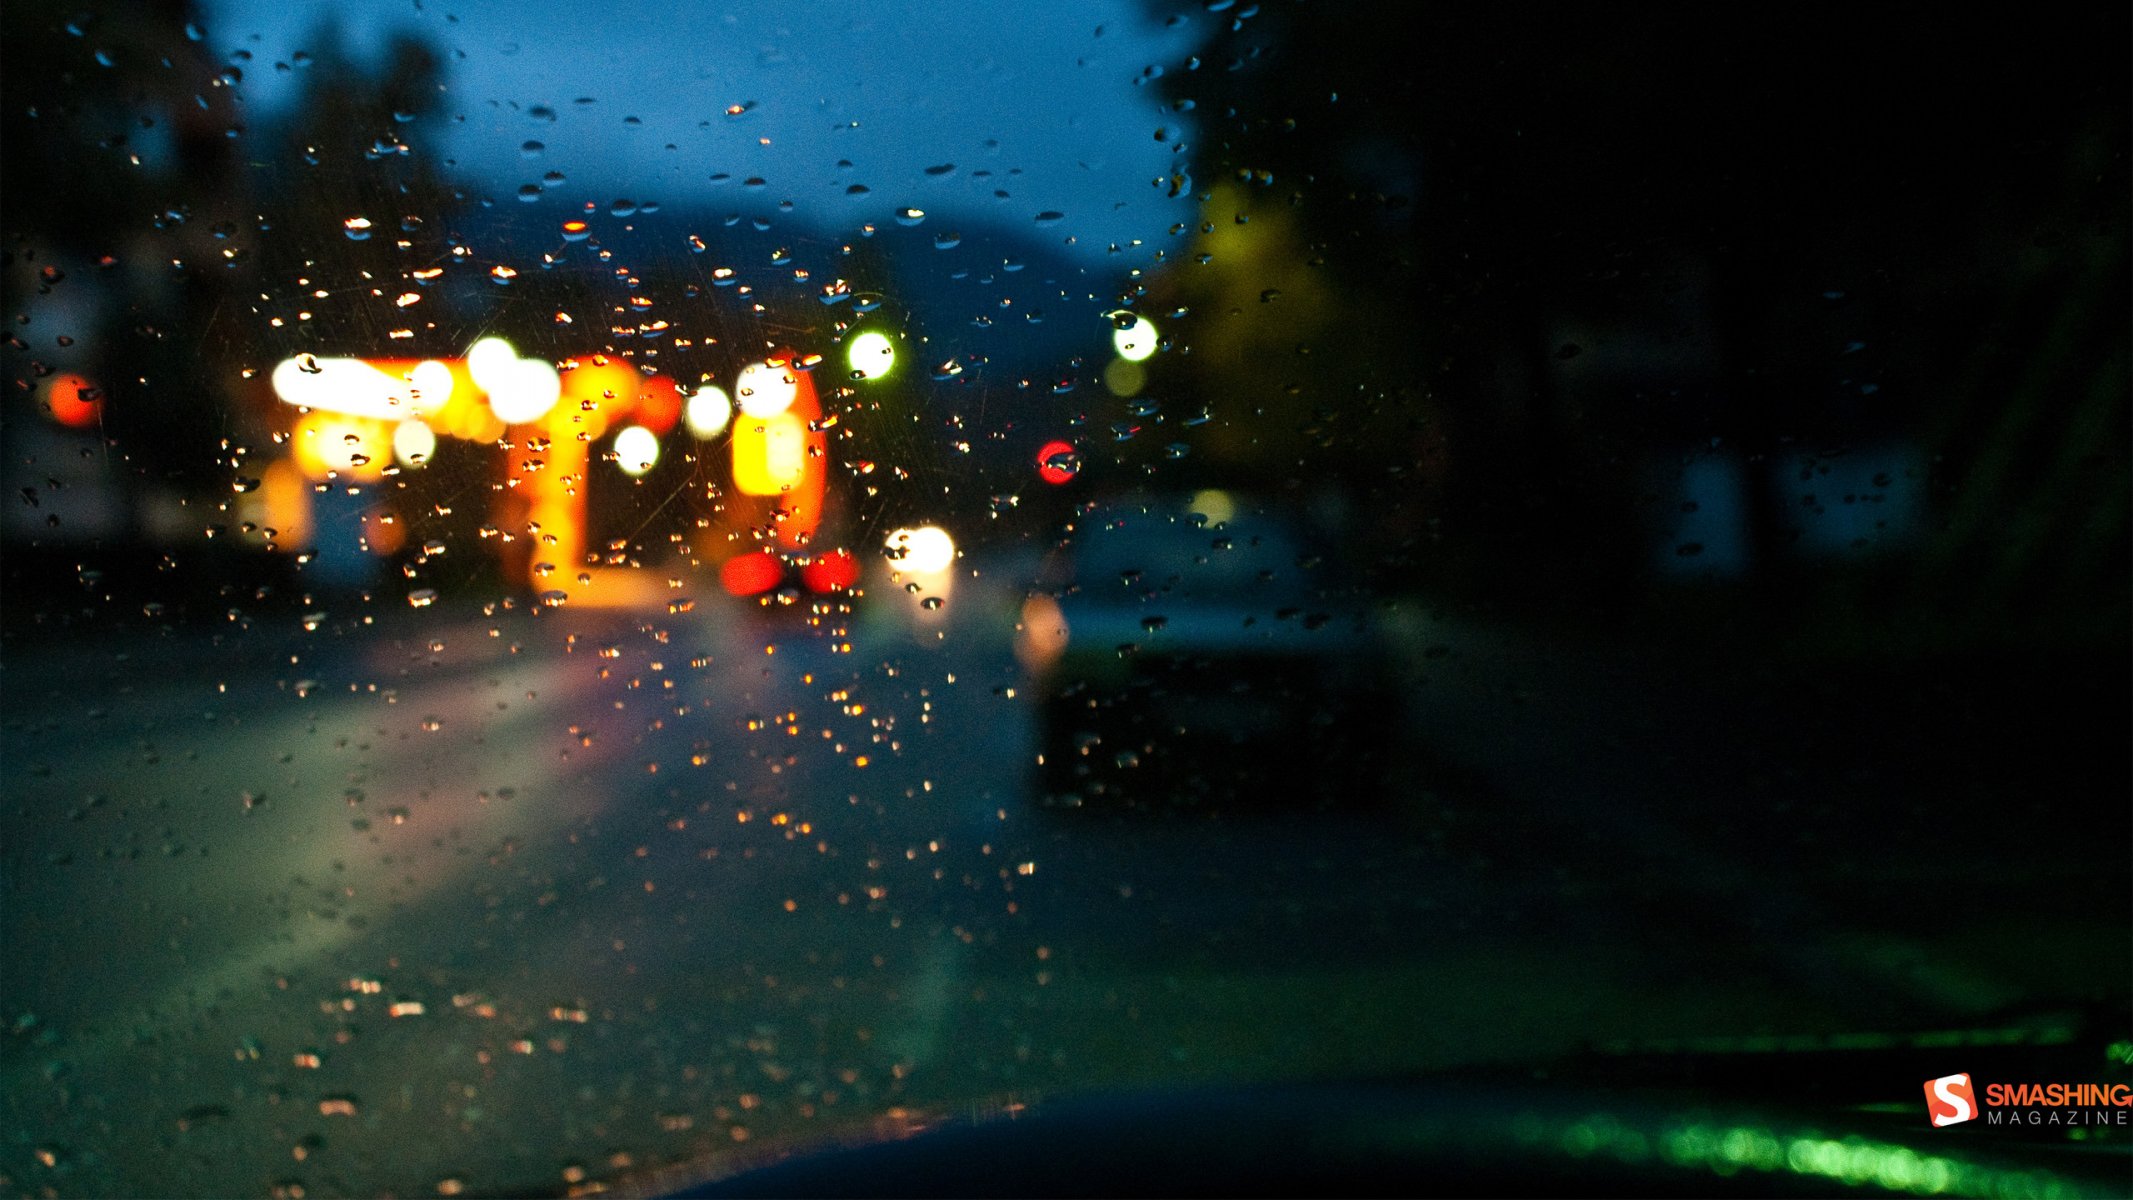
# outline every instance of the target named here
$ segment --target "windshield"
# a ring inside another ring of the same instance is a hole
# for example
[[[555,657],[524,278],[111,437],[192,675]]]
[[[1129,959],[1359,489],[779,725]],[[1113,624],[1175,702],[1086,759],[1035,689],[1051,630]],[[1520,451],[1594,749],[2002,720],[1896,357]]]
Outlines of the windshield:
[[[295,5],[228,0],[102,6],[17,0],[4,13],[4,346],[0,774],[0,1192],[66,1195],[546,1194],[682,1186],[816,1149],[1174,1089],[1490,1077],[1608,1097],[1663,1083],[1701,1105],[1820,1105],[1769,1151],[1654,1125],[1667,1161],[1915,1191],[1993,1189],[1987,1177],[1822,1154],[1930,1125],[1937,1080],[2002,1081],[2133,1082],[2133,814],[2128,783],[2127,17],[1800,15],[1167,0],[1059,4]],[[1933,1132],[1945,1150],[2124,1165],[2126,1104],[2087,1124]],[[1587,1123],[1545,1142],[1642,1161]]]

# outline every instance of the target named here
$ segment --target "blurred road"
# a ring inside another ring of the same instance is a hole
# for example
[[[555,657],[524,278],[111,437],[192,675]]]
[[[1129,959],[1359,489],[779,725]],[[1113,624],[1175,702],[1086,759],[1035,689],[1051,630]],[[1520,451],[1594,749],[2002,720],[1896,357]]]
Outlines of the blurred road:
[[[10,972],[0,993],[6,1172],[16,1185],[130,1194],[524,1190],[1079,1087],[1397,1073],[1477,1061],[1530,1062],[1597,1041],[1874,1029],[1992,1014],[2039,995],[2113,987],[2096,939],[2123,937],[2117,917],[2077,905],[2050,928],[2020,897],[1950,907],[1929,885],[1993,852],[2014,878],[2106,899],[2123,883],[2057,842],[1996,839],[1968,807],[1919,814],[1886,797],[1905,754],[1819,745],[1836,784],[1754,760],[1736,732],[1741,698],[1659,688],[1654,666],[1395,613],[1415,651],[1404,775],[1347,810],[1125,816],[1036,810],[1029,801],[1030,705],[1006,640],[1021,593],[980,581],[931,614],[892,592],[866,606],[845,642],[792,618],[707,605],[679,616],[420,610],[238,629],[12,646],[6,663],[4,917]],[[1933,853],[1870,849],[1934,831]]]

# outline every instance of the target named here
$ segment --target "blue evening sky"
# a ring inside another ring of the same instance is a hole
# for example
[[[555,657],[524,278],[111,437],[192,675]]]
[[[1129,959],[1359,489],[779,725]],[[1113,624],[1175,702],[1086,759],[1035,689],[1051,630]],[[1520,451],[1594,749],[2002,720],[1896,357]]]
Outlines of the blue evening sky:
[[[254,124],[266,123],[296,95],[297,71],[277,69],[331,27],[354,57],[373,62],[396,30],[416,33],[444,51],[447,175],[492,190],[498,203],[516,206],[520,187],[554,171],[564,176],[527,209],[553,211],[623,198],[664,203],[731,203],[740,211],[764,212],[789,199],[793,218],[830,233],[889,222],[906,205],[927,211],[927,224],[969,230],[991,224],[1062,240],[1093,256],[1138,237],[1153,246],[1193,210],[1150,182],[1184,164],[1171,148],[1192,126],[1164,106],[1158,85],[1140,81],[1151,67],[1174,73],[1213,30],[1210,16],[1167,30],[1129,0],[1051,3],[1040,0],[738,1],[719,4],[449,3],[431,0],[356,0],[329,8],[271,0],[207,0],[207,40],[218,55],[251,50],[241,94]],[[1065,213],[1064,219],[1037,225],[1038,213]]]

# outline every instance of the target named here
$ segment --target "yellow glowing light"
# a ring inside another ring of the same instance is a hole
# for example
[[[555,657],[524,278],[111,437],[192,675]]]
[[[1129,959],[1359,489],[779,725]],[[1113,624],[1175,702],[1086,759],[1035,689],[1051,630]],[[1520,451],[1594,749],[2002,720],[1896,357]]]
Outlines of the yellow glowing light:
[[[1134,316],[1131,324],[1113,329],[1113,342],[1117,355],[1128,362],[1144,361],[1156,352],[1158,337],[1155,326],[1144,317]],[[1130,314],[1119,312],[1114,317],[1123,317]]]
[[[856,336],[849,345],[847,359],[854,376],[865,379],[883,378],[892,370],[896,358],[894,344],[886,335],[875,331],[867,331]]]
[[[721,388],[706,384],[687,400],[684,411],[684,419],[691,433],[699,438],[707,439],[716,435],[726,427],[732,416],[731,400]]]
[[[1195,493],[1188,504],[1187,511],[1204,517],[1208,526],[1221,525],[1231,520],[1235,513],[1235,506],[1232,498],[1227,492],[1216,489],[1207,489]]]
[[[561,395],[562,385],[559,375],[551,364],[537,359],[517,359],[508,364],[491,364],[487,372],[493,383],[483,383],[492,411],[507,424],[524,424],[538,420],[552,409]],[[476,364],[472,368],[478,383],[482,381],[483,368]]]
[[[1139,363],[1122,359],[1113,359],[1105,367],[1102,378],[1107,390],[1117,397],[1128,398],[1138,395],[1145,385],[1146,371]]]
[[[659,459],[660,447],[657,436],[644,426],[632,425],[624,429],[615,436],[614,447],[619,464],[624,472],[633,476],[640,476],[652,469]]]
[[[392,444],[395,459],[404,467],[415,468],[426,466],[434,453],[437,441],[434,431],[423,420],[411,419],[399,424],[393,431]]]
[[[308,477],[319,482],[331,478],[348,481],[368,481],[380,478],[392,455],[392,431],[386,422],[327,411],[313,411],[298,419],[291,442],[294,459]]]
[[[943,572],[951,566],[956,554],[956,547],[950,535],[939,527],[929,525],[911,529],[898,529],[891,532],[886,540],[892,567],[900,573],[928,575]]]
[[[743,368],[736,380],[736,392],[740,411],[747,416],[761,418],[781,414],[792,405],[797,395],[797,381],[786,364],[755,363]]]
[[[744,494],[762,496],[778,495],[800,484],[806,469],[807,433],[805,421],[795,413],[779,412],[771,416],[755,420],[745,420],[736,427],[732,442],[734,458],[734,479],[736,488]]]

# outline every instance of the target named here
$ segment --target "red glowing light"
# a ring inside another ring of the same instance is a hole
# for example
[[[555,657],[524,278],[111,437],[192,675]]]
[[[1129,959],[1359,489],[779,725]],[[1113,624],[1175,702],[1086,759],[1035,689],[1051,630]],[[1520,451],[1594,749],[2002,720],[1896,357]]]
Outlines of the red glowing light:
[[[51,416],[60,423],[69,427],[80,428],[95,424],[100,414],[100,389],[83,376],[68,374],[58,376],[52,380],[46,395],[47,408]]]
[[[1078,466],[1071,443],[1056,440],[1047,443],[1039,449],[1036,458],[1039,476],[1044,482],[1055,485],[1062,485],[1072,480],[1078,472]]]
[[[738,596],[757,595],[778,586],[784,579],[784,566],[775,555],[765,550],[738,555],[722,564],[719,572],[722,585],[731,594]]]
[[[819,555],[802,568],[801,575],[803,583],[811,591],[820,593],[846,591],[858,582],[860,570],[857,560],[847,551],[842,549]]]

